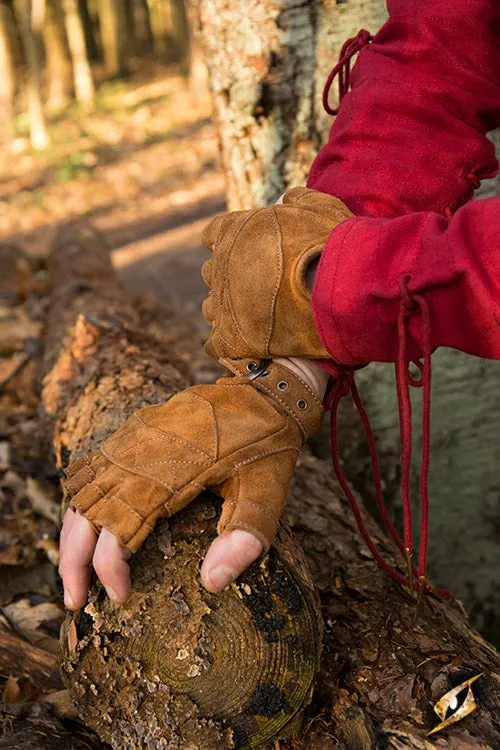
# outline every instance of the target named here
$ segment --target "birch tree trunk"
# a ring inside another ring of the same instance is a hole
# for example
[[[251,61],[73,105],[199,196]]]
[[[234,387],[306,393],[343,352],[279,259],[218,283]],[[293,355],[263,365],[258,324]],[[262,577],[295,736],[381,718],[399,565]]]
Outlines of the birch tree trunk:
[[[87,52],[84,29],[78,6],[77,0],[63,0],[67,37],[73,65],[74,84],[76,99],[84,108],[89,109],[93,107],[95,100],[95,88]]]
[[[323,111],[321,98],[325,79],[337,60],[342,43],[363,27],[375,33],[386,18],[385,0],[351,0],[347,3],[324,0],[297,3],[292,0],[249,0],[245,3],[228,3],[223,0],[191,0],[196,27],[205,52],[219,134],[221,159],[227,182],[227,204],[233,210],[273,203],[285,189],[304,183],[316,151],[326,139],[331,120]],[[500,363],[472,359],[456,351],[440,350],[433,359],[433,417],[429,570],[433,580],[453,590],[465,603],[474,623],[493,641],[500,646],[500,608],[498,522],[500,507],[498,456],[500,401],[497,385]],[[393,515],[400,516],[398,415],[392,367],[385,365],[373,365],[358,374],[362,392],[380,442],[382,470]],[[345,410],[340,432],[346,435],[344,458],[349,477],[366,498],[371,481],[367,449],[354,413]],[[500,193],[498,181],[487,184],[488,195]],[[320,448],[325,456],[330,452],[326,432]],[[418,427],[414,452],[418,454]],[[332,89],[331,100],[334,105],[335,93]]]
[[[192,0],[193,20],[203,44],[219,131],[222,164],[227,180],[227,200],[230,209],[249,208],[274,202],[285,189],[304,183],[311,163],[326,135],[330,119],[322,112],[321,98],[323,82],[334,63],[345,37],[354,35],[360,27],[377,28],[383,19],[384,0],[352,0],[348,5],[338,4],[333,0],[314,0],[299,4],[292,0],[250,0],[245,3],[228,3],[223,0]]]

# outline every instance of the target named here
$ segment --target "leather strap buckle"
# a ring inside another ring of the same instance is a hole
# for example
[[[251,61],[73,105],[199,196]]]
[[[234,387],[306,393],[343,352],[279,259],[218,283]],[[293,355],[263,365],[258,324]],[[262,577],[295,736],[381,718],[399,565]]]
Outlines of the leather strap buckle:
[[[253,362],[249,362],[246,367],[250,372],[246,375],[244,377],[252,381],[260,377],[264,377],[269,375],[269,372],[267,370],[268,365],[272,362],[272,359],[262,359],[258,364]],[[255,365],[255,367],[251,367],[251,365]]]

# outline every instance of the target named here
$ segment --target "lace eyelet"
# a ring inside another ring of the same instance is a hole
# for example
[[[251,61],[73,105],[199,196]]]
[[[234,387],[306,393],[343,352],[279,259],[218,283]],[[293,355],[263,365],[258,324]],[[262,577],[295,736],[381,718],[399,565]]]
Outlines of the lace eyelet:
[[[248,362],[246,366],[247,371],[251,372],[256,370],[258,366],[256,362]]]
[[[308,404],[306,403],[308,402],[303,399],[300,399],[297,403],[297,407],[302,411],[306,409],[307,409]]]
[[[289,387],[289,383],[286,381],[282,380],[277,383],[277,388],[282,391],[286,391],[288,388]]]

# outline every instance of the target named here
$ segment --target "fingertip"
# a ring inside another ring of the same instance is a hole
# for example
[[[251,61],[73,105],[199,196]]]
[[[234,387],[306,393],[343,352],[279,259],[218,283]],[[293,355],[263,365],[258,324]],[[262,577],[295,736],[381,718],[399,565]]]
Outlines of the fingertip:
[[[223,532],[211,545],[203,562],[200,573],[202,585],[212,593],[220,593],[243,572],[251,564],[262,554],[263,548],[261,541],[248,531],[238,530]]]
[[[253,556],[253,561],[263,553],[263,543],[255,535],[247,531],[240,529],[236,529],[229,532],[228,537],[230,540],[231,544],[241,552],[249,557]]]

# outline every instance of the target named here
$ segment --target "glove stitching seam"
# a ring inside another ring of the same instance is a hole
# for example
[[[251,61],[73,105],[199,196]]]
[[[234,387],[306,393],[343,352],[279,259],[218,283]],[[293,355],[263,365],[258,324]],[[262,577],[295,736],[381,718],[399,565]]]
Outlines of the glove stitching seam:
[[[134,414],[134,415],[143,427],[147,430],[158,433],[157,438],[161,438],[167,440],[178,440],[185,446],[189,447],[209,460],[212,461],[214,458],[204,451],[183,438],[163,431],[159,428],[149,425],[140,418],[138,414]],[[190,394],[201,399],[206,403],[210,403],[204,397],[192,390]],[[149,438],[151,441],[153,438]]]
[[[66,491],[70,495],[76,491],[71,489],[71,483],[75,484],[74,480],[80,473],[84,472],[88,472],[88,476],[90,476],[90,480],[86,484],[93,481],[96,477],[96,473],[92,470],[88,464],[84,466],[75,474],[72,477],[68,478],[64,484]],[[77,493],[80,490],[76,490]]]
[[[272,455],[276,455],[280,453],[287,452],[292,452],[298,456],[301,450],[291,447],[281,447],[274,449],[256,455],[252,458],[246,459],[237,464],[233,465],[233,471],[237,471],[241,468],[247,465],[254,463],[260,459]]]
[[[203,462],[184,460],[180,459],[168,458],[169,459],[150,461],[137,465],[137,468],[144,468],[150,466],[165,464],[182,464],[200,466],[206,466],[207,464],[211,464],[212,460],[208,460],[202,463]],[[174,473],[175,473],[175,469],[172,469]]]
[[[284,267],[283,238],[281,230],[276,214],[276,210],[273,206],[271,210],[271,215],[273,219],[275,231],[276,231],[278,239],[277,251],[276,252],[279,271],[272,298],[269,313],[268,333],[266,339],[266,355],[269,355],[272,335],[274,318],[277,298],[283,278]]]
[[[209,456],[206,452],[199,450],[202,454],[206,456],[211,463],[217,461],[219,446],[219,438],[217,425],[216,414],[213,404],[206,398],[197,392],[193,390],[191,394],[208,405],[212,414],[213,440],[213,456]]]
[[[264,514],[268,515],[271,519],[277,523],[279,522],[279,517],[272,513],[269,509],[262,505],[253,501],[247,500],[240,500],[236,501],[227,501],[223,504],[228,504],[235,509],[239,507],[247,505],[255,507],[262,511]],[[234,514],[234,510],[231,519],[228,523],[233,523],[232,519]]]
[[[230,344],[220,332],[218,329],[212,336],[216,335],[218,339],[224,343],[228,348],[232,350],[233,353],[239,357],[245,357],[245,353],[242,349],[237,349],[234,345]],[[227,356],[223,350],[221,352],[222,356]]]
[[[108,495],[107,497],[108,501],[116,501],[122,505],[123,505],[140,519],[142,525],[146,520],[146,518],[142,517],[139,512],[125,501],[120,498],[118,494],[118,490],[114,495]],[[104,497],[101,499],[105,499]]]
[[[218,331],[220,327],[220,321],[222,316],[224,304],[224,294],[228,292],[229,287],[228,276],[228,269],[229,261],[234,245],[243,229],[253,216],[256,211],[251,211],[247,217],[242,222],[228,243],[228,247],[223,257],[221,266],[223,282],[222,289],[219,301],[219,312],[215,326]],[[239,329],[238,325],[236,323],[236,330],[246,344],[250,346],[249,342],[245,338]],[[223,222],[219,232],[217,241],[220,242]],[[232,317],[234,318],[231,307],[228,300],[227,304]],[[234,347],[230,347],[235,351]]]

